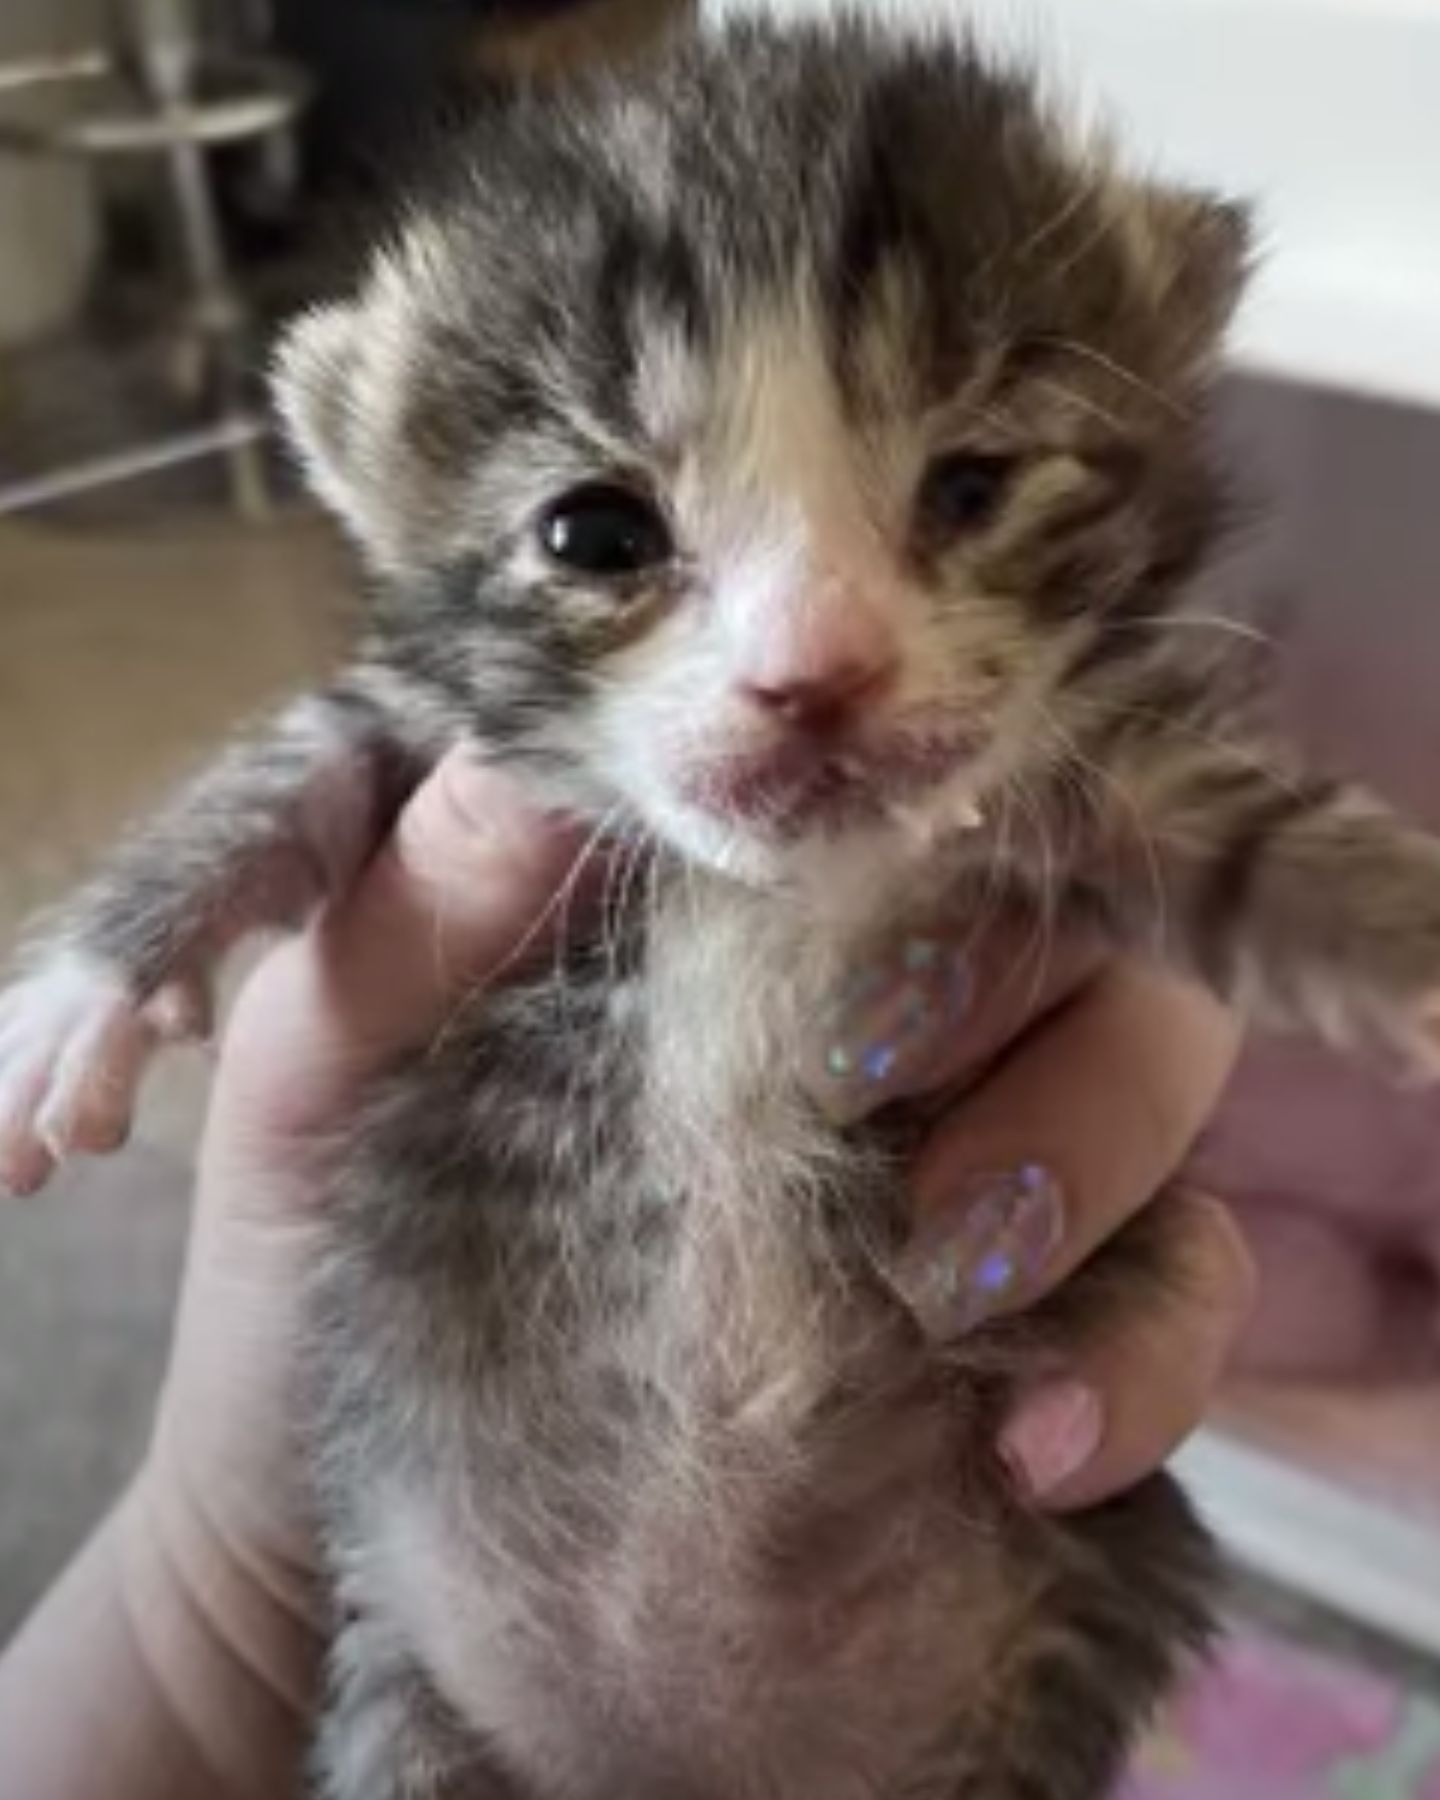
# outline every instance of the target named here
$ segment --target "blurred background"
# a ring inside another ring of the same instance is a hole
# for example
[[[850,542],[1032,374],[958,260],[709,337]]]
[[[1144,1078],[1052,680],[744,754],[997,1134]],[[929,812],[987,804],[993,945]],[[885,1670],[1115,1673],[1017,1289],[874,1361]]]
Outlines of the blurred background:
[[[342,279],[357,219],[416,126],[457,86],[643,48],[685,0],[4,0],[0,5],[0,949],[34,910],[65,890],[121,824],[251,711],[327,669],[346,639],[351,571],[333,534],[304,501],[271,433],[261,376],[275,322]],[[1440,826],[1440,114],[1440,0],[1066,0],[1064,7],[972,0],[969,9],[1042,53],[1180,173],[1257,194],[1267,229],[1267,269],[1241,329],[1223,425],[1272,501],[1238,578],[1250,590],[1288,596],[1268,617],[1290,720],[1320,761],[1359,770]],[[1136,1771],[1134,1800],[1440,1800],[1440,1291],[1417,1253],[1404,1290],[1425,1341],[1398,1365],[1286,1369],[1283,1326],[1182,1462],[1241,1570],[1234,1637],[1215,1672],[1177,1707]],[[135,1144],[120,1158],[67,1171],[57,1190],[0,1221],[0,1641],[122,1483],[143,1444],[179,1263],[206,1070],[200,1056],[169,1058],[153,1077]],[[1263,1197],[1287,1204],[1284,1149],[1299,1133],[1338,1132],[1336,1158],[1384,1167],[1317,1069],[1250,1074],[1240,1110]],[[1394,1237],[1440,1235],[1440,1111],[1426,1100],[1400,1121],[1416,1147]]]

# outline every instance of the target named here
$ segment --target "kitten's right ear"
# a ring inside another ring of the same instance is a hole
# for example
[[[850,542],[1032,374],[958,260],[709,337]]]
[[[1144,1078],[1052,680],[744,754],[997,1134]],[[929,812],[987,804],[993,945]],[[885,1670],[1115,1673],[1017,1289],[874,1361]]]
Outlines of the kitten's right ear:
[[[365,551],[380,567],[394,566],[399,552],[393,491],[387,488],[384,447],[390,435],[387,421],[393,398],[377,367],[377,335],[366,326],[368,309],[363,301],[326,304],[304,313],[284,332],[275,355],[271,380],[276,406],[313,489],[340,518]]]
[[[1208,373],[1246,286],[1253,261],[1253,230],[1250,209],[1240,202],[1205,191],[1159,184],[1133,186],[1126,195],[1123,215],[1135,276],[1165,321],[1169,356],[1177,376]]]

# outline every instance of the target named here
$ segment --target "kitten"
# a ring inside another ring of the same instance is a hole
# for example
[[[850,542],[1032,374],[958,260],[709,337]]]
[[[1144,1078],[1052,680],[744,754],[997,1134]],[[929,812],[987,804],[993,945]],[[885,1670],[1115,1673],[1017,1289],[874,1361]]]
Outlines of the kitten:
[[[55,1154],[117,1142],[158,1016],[176,1033],[197,1019],[215,958],[244,931],[297,921],[349,879],[445,747],[468,742],[623,848],[603,932],[565,946],[555,967],[460,1013],[433,1047],[390,1071],[338,1159],[313,1316],[315,1478],[336,1600],[333,1678],[313,1765],[326,1800],[625,1799],[1095,1800],[1206,1619],[1209,1548],[1165,1477],[1079,1518],[1044,1518],[1017,1498],[991,1446],[1008,1391],[1085,1312],[1119,1305],[1164,1257],[1163,1200],[1048,1305],[936,1349],[884,1279],[904,1236],[904,1125],[835,1129],[798,1078],[823,1012],[860,959],[994,902],[1085,911],[1123,943],[1152,944],[1260,1015],[1342,1038],[1424,1049],[1440,984],[1440,849],[1361,793],[1287,772],[1242,732],[1232,683],[1174,622],[1215,543],[1224,506],[1205,448],[1205,394],[1247,263],[1242,214],[1206,196],[1146,185],[1067,137],[1023,75],[988,64],[964,38],[840,16],[804,27],[745,20],[696,30],[647,67],[491,103],[380,249],[359,295],[301,320],[279,358],[279,400],[317,487],[357,537],[376,579],[367,640],[350,671],[233,751],[121,850],[6,1001],[0,1033],[0,1154],[12,1186],[37,1186]]]

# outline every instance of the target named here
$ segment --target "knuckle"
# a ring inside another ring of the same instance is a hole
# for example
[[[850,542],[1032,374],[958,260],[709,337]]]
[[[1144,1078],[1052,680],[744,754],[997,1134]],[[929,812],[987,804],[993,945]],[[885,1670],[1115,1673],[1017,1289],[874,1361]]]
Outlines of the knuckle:
[[[1233,1329],[1247,1320],[1258,1299],[1259,1281],[1258,1268],[1231,1210],[1219,1199],[1195,1189],[1184,1189],[1176,1197],[1176,1207],[1182,1219],[1187,1287],[1196,1305],[1217,1316]]]
[[[1095,1040],[1125,1077],[1123,1094],[1131,1131],[1146,1144],[1149,1161],[1174,1168],[1182,1159],[1216,1103],[1233,1066],[1239,1043],[1239,1027],[1230,1013],[1208,993],[1174,974],[1121,960],[1104,970],[1095,999]]]

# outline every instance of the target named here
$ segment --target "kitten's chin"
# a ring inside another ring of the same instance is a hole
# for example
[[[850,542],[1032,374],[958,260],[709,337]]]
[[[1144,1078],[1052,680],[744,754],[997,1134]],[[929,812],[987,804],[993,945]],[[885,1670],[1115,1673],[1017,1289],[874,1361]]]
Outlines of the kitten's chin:
[[[655,834],[686,861],[748,887],[771,888],[784,885],[797,846],[770,841],[743,827],[733,826],[709,814],[680,805],[661,807],[648,821]]]
[[[800,891],[846,911],[854,898],[904,878],[905,867],[929,862],[942,841],[953,841],[978,828],[982,817],[971,792],[962,784],[947,781],[903,807],[894,805],[814,825],[801,831],[769,832],[674,800],[643,807],[650,829],[685,860],[749,888]]]

